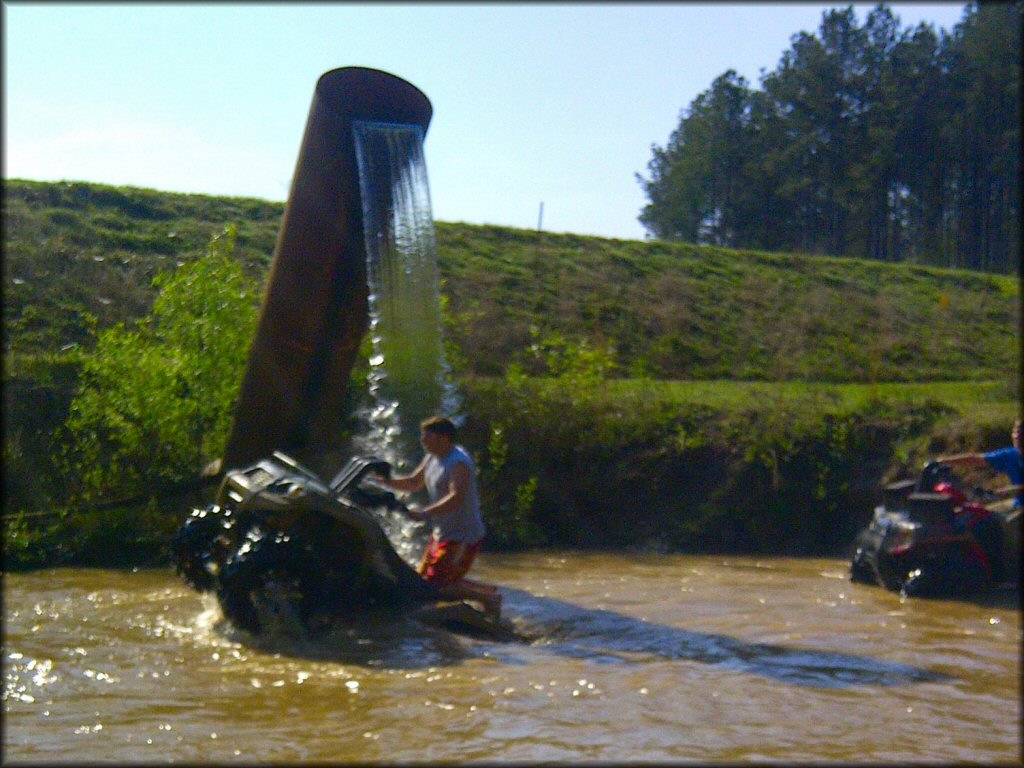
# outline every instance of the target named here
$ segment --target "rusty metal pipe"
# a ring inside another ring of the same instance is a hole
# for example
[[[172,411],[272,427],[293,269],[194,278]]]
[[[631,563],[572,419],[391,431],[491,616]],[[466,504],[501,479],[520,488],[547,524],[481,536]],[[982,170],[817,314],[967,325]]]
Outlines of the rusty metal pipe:
[[[261,308],[260,315],[222,465],[224,469],[245,465],[280,450],[293,454],[318,471],[328,471],[336,464],[350,373],[367,327],[369,311],[361,196],[352,122],[375,121],[420,125],[425,134],[433,112],[428,98],[411,84],[387,72],[359,67],[346,67],[326,72],[317,82]]]

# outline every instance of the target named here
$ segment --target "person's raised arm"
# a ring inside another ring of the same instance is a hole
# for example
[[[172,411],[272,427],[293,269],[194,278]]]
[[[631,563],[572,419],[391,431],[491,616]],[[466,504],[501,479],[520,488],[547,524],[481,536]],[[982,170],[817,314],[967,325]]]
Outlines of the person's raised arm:
[[[406,475],[392,475],[389,479],[379,476],[375,478],[375,482],[397,491],[406,492],[413,492],[421,490],[425,485],[425,467],[428,457],[425,456],[419,465],[410,473]]]
[[[984,454],[978,453],[965,453],[938,457],[936,460],[940,463],[952,466],[969,467],[985,467],[987,464]]]

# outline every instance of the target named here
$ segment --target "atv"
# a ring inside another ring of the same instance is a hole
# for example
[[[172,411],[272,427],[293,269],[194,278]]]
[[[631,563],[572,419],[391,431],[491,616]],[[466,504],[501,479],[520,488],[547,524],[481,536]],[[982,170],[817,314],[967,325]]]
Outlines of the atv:
[[[883,503],[875,508],[871,522],[857,537],[850,567],[850,579],[855,582],[881,585],[906,597],[938,597],[970,595],[987,590],[1004,579],[1003,554],[1003,528],[999,516],[983,506],[984,494],[979,489],[971,499],[963,492],[948,467],[937,462],[928,462],[917,481],[907,480],[886,485],[883,490]]]
[[[373,457],[353,457],[328,484],[283,452],[274,452],[272,457],[226,473],[213,504],[192,511],[172,540],[172,559],[179,576],[198,592],[214,592],[224,615],[235,627],[257,634],[283,622],[314,635],[336,619],[375,608],[418,609],[440,601],[438,593],[395,551],[374,511],[408,511],[393,493],[365,481],[374,474],[390,477],[390,463]],[[435,623],[461,624],[482,634],[499,634],[506,629],[493,622],[489,625],[469,605],[459,604],[433,616]]]

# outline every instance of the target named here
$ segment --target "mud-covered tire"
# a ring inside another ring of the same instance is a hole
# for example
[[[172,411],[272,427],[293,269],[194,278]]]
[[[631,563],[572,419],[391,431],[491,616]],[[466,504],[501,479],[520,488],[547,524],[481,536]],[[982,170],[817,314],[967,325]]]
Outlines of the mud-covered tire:
[[[877,583],[875,571],[864,549],[859,547],[854,554],[850,564],[849,575],[851,582],[874,585]]]
[[[972,594],[982,591],[988,587],[990,582],[985,571],[978,562],[969,560],[958,553],[948,558],[931,562],[926,566],[915,569],[909,573],[900,590],[901,597],[912,598],[954,597]]]
[[[875,571],[878,583],[890,591],[899,592],[906,580],[908,572],[913,569],[914,563],[909,563],[903,558],[896,558],[883,550],[876,553],[875,558]]]
[[[310,567],[307,549],[299,540],[280,534],[262,536],[257,529],[247,534],[247,541],[225,564],[217,577],[217,596],[224,616],[235,626],[254,634],[260,633],[268,622],[265,605],[284,606],[301,625],[303,629],[307,629],[316,604],[317,584],[316,576]]]
[[[1002,525],[996,516],[990,516],[976,523],[972,530],[972,534],[985,554],[991,569],[991,576],[994,583],[1001,583],[1006,576],[1006,569],[1003,562],[1004,546],[1004,535]]]
[[[229,523],[229,515],[217,505],[210,505],[201,509],[195,509],[176,533],[171,542],[171,559],[179,576],[191,587],[200,592],[207,592],[213,590],[216,584],[216,578],[210,567],[211,561],[216,558],[219,539],[224,534]]]
[[[949,593],[951,589],[947,579],[944,574],[932,569],[924,569],[918,568],[909,573],[900,590],[901,597],[913,598],[941,597]]]

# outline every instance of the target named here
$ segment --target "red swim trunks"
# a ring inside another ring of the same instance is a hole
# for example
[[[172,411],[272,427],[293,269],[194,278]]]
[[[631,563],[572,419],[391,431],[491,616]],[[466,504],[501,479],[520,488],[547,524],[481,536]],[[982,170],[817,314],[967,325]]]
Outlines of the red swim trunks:
[[[443,587],[461,579],[469,570],[482,544],[482,539],[472,544],[451,540],[436,540],[431,536],[418,572],[432,586]]]

